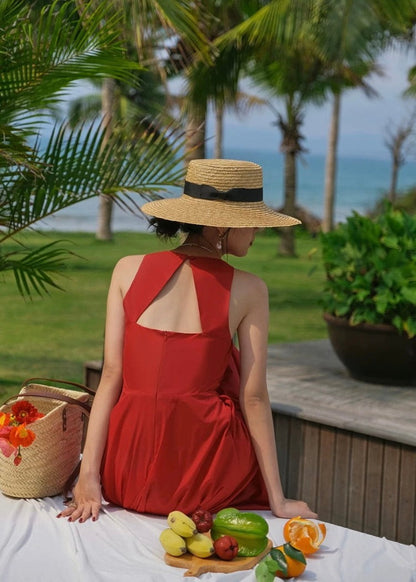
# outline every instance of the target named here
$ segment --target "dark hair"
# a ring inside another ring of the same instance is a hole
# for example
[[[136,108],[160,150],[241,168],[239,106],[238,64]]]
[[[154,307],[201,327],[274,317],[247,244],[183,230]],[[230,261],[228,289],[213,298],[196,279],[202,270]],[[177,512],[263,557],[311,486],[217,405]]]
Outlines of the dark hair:
[[[197,225],[177,222],[164,219],[160,218],[153,217],[149,221],[150,226],[154,228],[156,235],[161,238],[172,238],[176,236],[180,232],[197,234],[201,234],[203,229],[203,225]]]

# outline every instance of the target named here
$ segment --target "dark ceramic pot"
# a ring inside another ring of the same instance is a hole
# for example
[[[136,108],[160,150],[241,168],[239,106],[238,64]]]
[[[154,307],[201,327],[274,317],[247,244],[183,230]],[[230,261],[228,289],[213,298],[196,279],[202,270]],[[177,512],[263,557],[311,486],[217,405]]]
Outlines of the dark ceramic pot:
[[[346,318],[341,318],[328,314],[324,314],[324,318],[327,324],[329,339],[336,354],[353,378],[366,382],[390,385],[416,385],[416,338],[410,339],[396,330],[393,326],[378,324],[362,324],[351,326]]]

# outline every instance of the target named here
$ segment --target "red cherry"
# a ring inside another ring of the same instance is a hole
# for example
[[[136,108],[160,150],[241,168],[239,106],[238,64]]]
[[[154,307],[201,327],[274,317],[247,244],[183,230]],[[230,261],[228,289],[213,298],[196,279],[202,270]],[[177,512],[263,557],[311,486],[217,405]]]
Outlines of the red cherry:
[[[217,555],[221,559],[229,561],[236,557],[238,552],[238,543],[236,539],[231,536],[225,535],[217,539],[214,543],[214,548]]]

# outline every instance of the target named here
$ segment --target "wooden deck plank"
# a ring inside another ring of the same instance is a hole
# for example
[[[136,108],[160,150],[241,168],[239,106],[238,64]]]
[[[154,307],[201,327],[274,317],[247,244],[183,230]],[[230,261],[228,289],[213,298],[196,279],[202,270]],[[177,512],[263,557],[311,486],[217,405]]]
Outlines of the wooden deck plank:
[[[380,501],[382,493],[383,458],[384,452],[384,442],[379,439],[369,438],[368,445],[366,473],[366,481],[364,505],[364,519],[363,528],[367,533],[378,536],[380,532]]]
[[[335,436],[335,454],[334,463],[333,486],[331,521],[336,524],[341,525],[347,523],[348,515],[348,499],[351,452],[351,435],[345,431],[336,431]]]
[[[397,522],[399,499],[399,489],[400,461],[401,453],[400,446],[395,443],[386,443],[384,449],[382,486],[381,507],[380,536],[384,536],[389,539],[397,539]]]
[[[416,515],[416,451],[404,445],[401,449],[401,456],[399,482],[399,498],[397,522],[397,537],[403,543],[412,544],[416,544],[416,529],[415,520],[411,518]]]
[[[274,424],[275,438],[278,457],[279,468],[282,484],[282,486],[286,496],[288,496],[288,484],[289,466],[290,430],[290,424],[291,420],[290,417],[282,415],[274,415]]]
[[[288,468],[287,481],[287,495],[291,498],[301,498],[301,485],[303,477],[303,468],[304,470],[303,460],[305,455],[304,446],[304,423],[296,418],[290,418],[289,433]]]
[[[312,507],[316,507],[318,498],[318,472],[320,448],[319,437],[319,425],[312,423],[305,423],[304,432],[304,446],[303,471],[301,489],[301,498],[307,502]]]
[[[351,449],[351,455],[348,494],[349,498],[348,509],[348,517],[347,521],[348,527],[358,530],[363,530],[365,493],[366,481],[365,475],[366,471],[367,455],[367,448],[368,442],[367,438],[356,435],[352,440]]]
[[[320,450],[318,472],[318,489],[319,493],[317,497],[316,510],[322,520],[330,521],[331,517],[333,498],[333,480],[335,456],[336,436],[334,430],[328,427],[320,426],[319,430],[320,440],[319,444]]]

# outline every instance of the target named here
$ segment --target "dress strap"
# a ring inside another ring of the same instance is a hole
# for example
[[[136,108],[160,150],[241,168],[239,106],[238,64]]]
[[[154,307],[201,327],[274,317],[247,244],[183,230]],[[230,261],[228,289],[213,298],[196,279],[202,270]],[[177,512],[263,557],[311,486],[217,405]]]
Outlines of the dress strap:
[[[214,259],[198,257],[194,257],[191,261],[194,277],[194,282],[199,305],[201,325],[204,332],[216,329],[223,328],[229,331],[229,315],[230,293],[234,272],[234,268],[224,261]]]
[[[162,251],[145,255],[129,288],[124,298],[124,306],[126,317],[132,321],[137,321],[141,315],[152,302],[183,262],[184,258],[179,254],[166,251]]]

